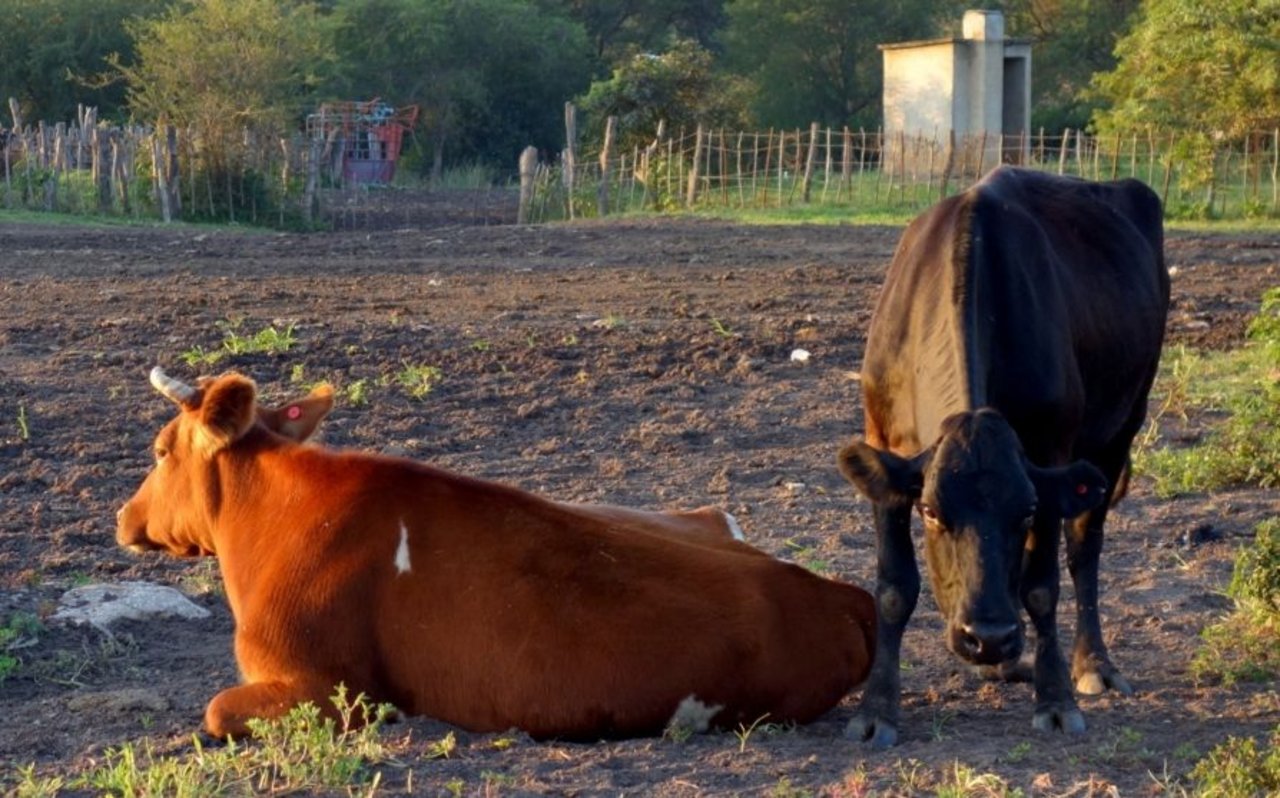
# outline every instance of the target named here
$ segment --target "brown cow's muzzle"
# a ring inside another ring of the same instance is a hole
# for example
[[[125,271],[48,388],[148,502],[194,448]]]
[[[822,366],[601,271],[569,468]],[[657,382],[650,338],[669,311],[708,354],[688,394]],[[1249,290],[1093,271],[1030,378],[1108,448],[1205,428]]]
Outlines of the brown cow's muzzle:
[[[145,521],[141,522],[135,519],[136,513],[132,512],[132,503],[127,503],[117,512],[117,525],[116,540],[118,545],[136,553],[152,551],[162,548],[147,537]]]

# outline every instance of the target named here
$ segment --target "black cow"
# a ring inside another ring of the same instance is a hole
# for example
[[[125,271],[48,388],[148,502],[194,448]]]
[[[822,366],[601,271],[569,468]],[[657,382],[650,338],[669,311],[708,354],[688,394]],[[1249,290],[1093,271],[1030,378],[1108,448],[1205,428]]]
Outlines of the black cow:
[[[1085,730],[1070,682],[1082,693],[1133,692],[1107,656],[1098,618],[1098,564],[1108,506],[1125,492],[1131,442],[1144,421],[1149,390],[1157,369],[1169,299],[1160,199],[1137,180],[1097,183],[1002,167],[962,194],[946,199],[911,223],[897,248],[872,321],[862,374],[865,436],[840,452],[841,471],[874,505],[878,555],[877,592],[879,631],[875,665],[847,734],[885,747],[896,742],[900,699],[899,664],[901,636],[919,595],[920,579],[910,534],[910,510],[915,503],[924,522],[926,563],[951,650],[995,676],[1033,678],[1036,702],[1033,723],[1036,729]],[[1077,624],[1070,676],[1057,640],[1058,546],[1064,519],[1069,519],[1066,549],[1077,598]],[[1019,660],[1023,647],[1022,604],[1035,628],[1032,670]]]

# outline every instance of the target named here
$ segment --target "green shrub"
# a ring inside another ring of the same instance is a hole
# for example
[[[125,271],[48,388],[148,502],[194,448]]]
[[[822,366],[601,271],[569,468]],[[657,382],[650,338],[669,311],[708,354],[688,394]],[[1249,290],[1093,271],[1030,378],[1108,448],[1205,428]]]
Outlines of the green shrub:
[[[1216,798],[1251,798],[1255,796],[1280,796],[1280,726],[1276,726],[1261,749],[1255,739],[1232,737],[1214,749],[1194,767],[1190,775],[1193,782],[1192,795]]]
[[[1280,518],[1273,518],[1259,525],[1254,542],[1237,555],[1231,580],[1227,592],[1235,601],[1234,611],[1222,620],[1207,627],[1202,633],[1203,645],[1192,661],[1192,674],[1198,679],[1209,677],[1219,678],[1228,685],[1237,681],[1264,681],[1280,675]]]
[[[1166,350],[1154,394],[1162,403],[1152,422],[1151,430],[1135,449],[1135,470],[1154,479],[1155,493],[1165,496],[1237,486],[1274,487],[1280,484],[1280,287],[1265,292],[1260,312],[1249,324],[1249,344],[1231,352],[1201,354],[1177,346]],[[1158,447],[1158,425],[1170,414],[1185,416],[1192,411],[1222,417],[1196,444],[1185,447]]]

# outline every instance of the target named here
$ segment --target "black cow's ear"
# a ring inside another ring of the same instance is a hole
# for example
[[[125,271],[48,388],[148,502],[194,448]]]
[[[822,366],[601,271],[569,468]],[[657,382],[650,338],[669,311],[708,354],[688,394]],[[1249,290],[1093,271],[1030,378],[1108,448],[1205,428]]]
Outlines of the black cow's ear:
[[[1107,481],[1101,472],[1093,465],[1083,460],[1078,460],[1063,468],[1040,468],[1028,463],[1027,471],[1035,487],[1039,503],[1043,509],[1065,518],[1073,518],[1100,505],[1107,497]]]
[[[838,457],[839,468],[846,479],[875,504],[910,504],[920,497],[923,486],[923,472],[933,451],[929,449],[910,459],[901,457],[889,451],[878,449],[858,438],[842,449]]]
[[[235,442],[251,428],[255,420],[256,406],[256,386],[253,381],[239,374],[228,373],[202,386],[203,398],[198,411],[200,422],[197,435],[197,447],[207,455],[211,455]]]

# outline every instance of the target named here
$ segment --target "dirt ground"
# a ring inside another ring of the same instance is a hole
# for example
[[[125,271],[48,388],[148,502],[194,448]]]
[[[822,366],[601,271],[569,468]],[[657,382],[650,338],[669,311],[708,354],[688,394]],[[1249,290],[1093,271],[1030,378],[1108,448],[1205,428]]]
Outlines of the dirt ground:
[[[869,510],[836,473],[833,454],[860,425],[857,370],[876,293],[900,229],[850,226],[748,227],[709,221],[647,220],[538,226],[495,225],[487,213],[417,215],[403,208],[381,227],[308,235],[219,230],[0,225],[0,623],[22,611],[46,617],[63,591],[77,584],[141,579],[177,586],[214,614],[210,620],[126,624],[109,640],[95,630],[47,624],[35,644],[9,652],[22,662],[0,689],[0,789],[27,762],[44,774],[81,772],[122,742],[149,738],[161,751],[186,752],[209,697],[236,680],[229,618],[213,563],[133,556],[114,547],[114,515],[150,467],[150,440],[173,410],[146,382],[156,363],[183,378],[234,367],[257,379],[266,399],[284,399],[323,379],[343,392],[323,436],[327,445],[401,454],[565,499],[657,507],[719,503],[739,517],[751,542],[770,552],[869,588],[875,562]],[[1103,569],[1103,624],[1115,661],[1139,691],[1135,697],[1080,698],[1089,729],[1079,738],[1033,733],[1029,685],[983,683],[943,649],[939,617],[926,591],[904,644],[902,743],[875,753],[841,736],[857,695],[805,728],[587,744],[544,743],[457,732],[458,750],[446,761],[421,757],[450,727],[425,718],[387,727],[398,758],[382,767],[384,789],[434,794],[851,795],[930,792],[961,765],[1035,795],[1149,795],[1229,735],[1261,735],[1280,719],[1275,685],[1196,685],[1187,671],[1199,630],[1225,611],[1232,556],[1258,522],[1280,511],[1277,492],[1238,491],[1160,501],[1140,479],[1113,515]],[[1171,343],[1221,349],[1238,344],[1265,288],[1280,283],[1280,236],[1171,233],[1167,249],[1175,302],[1169,328]],[[190,368],[179,356],[196,348],[218,349],[228,321],[242,334],[293,324],[297,343],[288,353],[229,356],[214,367]],[[424,399],[414,399],[388,379],[408,365],[435,365],[442,379]],[[1064,641],[1071,639],[1071,589],[1064,585]]]

